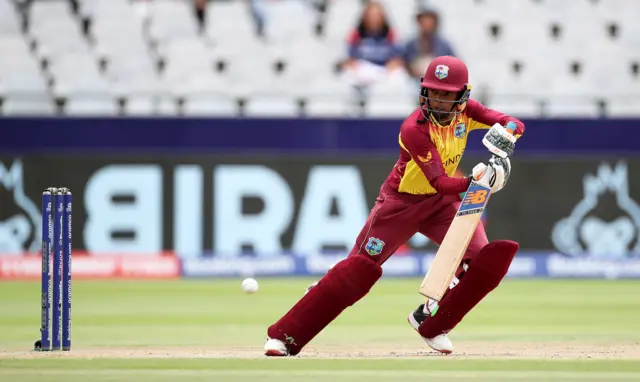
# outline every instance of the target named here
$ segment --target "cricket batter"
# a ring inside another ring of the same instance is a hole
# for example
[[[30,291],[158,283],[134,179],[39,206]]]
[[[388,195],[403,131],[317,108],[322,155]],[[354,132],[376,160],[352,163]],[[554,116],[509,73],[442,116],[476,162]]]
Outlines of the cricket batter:
[[[468,69],[460,59],[450,56],[441,56],[431,61],[421,82],[420,106],[401,124],[399,136],[400,156],[383,185],[368,218],[347,258],[338,263],[279,320],[268,328],[265,350],[267,356],[295,355],[342,312],[365,296],[382,275],[381,265],[404,243],[418,231],[440,245],[461,203],[460,193],[465,192],[472,180],[488,179],[493,193],[503,189],[511,171],[508,156],[513,152],[516,140],[524,131],[524,125],[520,120],[487,108],[476,101],[469,99],[471,87],[468,83]],[[449,289],[439,303],[431,299],[409,315],[408,321],[431,348],[443,353],[452,353],[453,347],[447,335],[465,316],[468,312],[499,284],[506,274],[519,246],[517,242],[502,240],[489,243],[483,225],[479,223]],[[466,147],[468,133],[476,129],[489,129],[482,141],[494,155],[487,165],[480,163],[474,167],[471,176],[464,178],[453,177]]]

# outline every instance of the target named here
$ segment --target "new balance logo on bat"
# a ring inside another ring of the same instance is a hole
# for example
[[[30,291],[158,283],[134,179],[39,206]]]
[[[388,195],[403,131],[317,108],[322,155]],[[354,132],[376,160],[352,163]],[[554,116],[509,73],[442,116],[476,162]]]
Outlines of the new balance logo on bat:
[[[480,185],[476,183],[472,183],[466,193],[457,214],[459,216],[482,212],[485,206],[488,201],[490,193],[490,189],[486,187]]]
[[[472,183],[467,191],[465,195],[462,203],[462,207],[466,207],[468,209],[482,207],[485,205],[489,197],[490,189],[476,183]]]
[[[487,197],[488,192],[485,190],[474,191],[476,192],[469,191],[466,195],[463,204],[468,205],[468,204],[472,204],[476,205],[484,203]]]

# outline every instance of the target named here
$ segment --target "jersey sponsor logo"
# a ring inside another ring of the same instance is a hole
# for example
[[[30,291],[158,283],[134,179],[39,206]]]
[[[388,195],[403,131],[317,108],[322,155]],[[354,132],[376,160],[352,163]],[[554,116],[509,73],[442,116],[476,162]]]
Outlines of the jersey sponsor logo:
[[[379,255],[382,251],[385,244],[384,241],[374,237],[370,237],[365,247],[365,249],[371,256],[375,256]]]
[[[442,80],[448,77],[449,69],[449,67],[445,65],[437,65],[435,73],[435,75],[438,79]]]
[[[452,165],[460,161],[462,154],[459,154],[454,157],[446,159],[443,163],[444,166],[447,166]]]

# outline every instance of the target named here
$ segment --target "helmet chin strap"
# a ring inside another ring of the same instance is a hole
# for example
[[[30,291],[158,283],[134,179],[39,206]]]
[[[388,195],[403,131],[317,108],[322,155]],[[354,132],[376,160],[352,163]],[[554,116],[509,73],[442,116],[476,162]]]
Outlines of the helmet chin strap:
[[[440,125],[444,127],[447,127],[451,125],[453,121],[457,119],[459,112],[455,111],[457,112],[449,112],[447,115],[448,119],[447,121],[443,121],[439,120],[436,118],[434,113],[429,113],[432,118],[432,120],[436,122]],[[457,106],[453,106],[454,109]]]
[[[459,114],[458,110],[454,111],[452,110],[457,109],[458,105],[458,101],[453,101],[452,104],[451,111],[447,113],[450,118],[448,121],[440,121],[435,117],[435,113],[431,110],[428,97],[423,97],[425,100],[425,104],[428,110],[425,110],[421,105],[420,109],[422,114],[425,119],[430,121],[435,124],[444,127],[449,127],[455,121],[456,121]]]

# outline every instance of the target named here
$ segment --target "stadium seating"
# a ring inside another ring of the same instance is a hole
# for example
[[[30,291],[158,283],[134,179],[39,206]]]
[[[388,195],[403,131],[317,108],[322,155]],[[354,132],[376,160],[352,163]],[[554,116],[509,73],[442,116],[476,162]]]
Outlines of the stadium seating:
[[[374,86],[362,98],[345,84],[335,66],[346,54],[345,38],[356,23],[362,7],[360,0],[332,0],[321,33],[315,33],[319,14],[304,0],[274,0],[265,2],[267,20],[265,36],[257,37],[247,2],[236,0],[209,1],[205,27],[200,29],[189,0],[36,0],[31,3],[0,0],[0,114],[138,115],[257,116],[346,116],[403,117],[416,105],[416,84],[408,79],[404,84]],[[424,2],[441,12],[441,31],[471,70],[472,96],[497,109],[523,117],[621,117],[640,116],[640,2],[624,0],[463,0],[449,1],[381,0],[398,35],[405,40],[415,33],[415,10]]]

